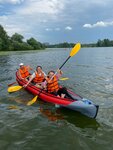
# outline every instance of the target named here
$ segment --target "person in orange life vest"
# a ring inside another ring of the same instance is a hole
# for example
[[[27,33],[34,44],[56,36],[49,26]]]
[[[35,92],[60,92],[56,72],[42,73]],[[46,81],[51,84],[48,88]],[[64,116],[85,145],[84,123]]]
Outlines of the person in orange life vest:
[[[46,76],[45,72],[42,71],[42,67],[41,66],[37,66],[36,69],[36,71],[31,75],[30,79],[27,84],[24,85],[24,87],[27,87],[28,84],[31,83],[32,80],[33,82],[37,87],[42,88],[42,83],[43,83]]]
[[[72,99],[74,98],[70,95],[65,87],[60,87],[58,83],[58,81],[59,77],[64,73],[60,70],[58,70],[58,74],[57,72],[56,76],[54,71],[49,71],[48,76],[47,78],[46,76],[46,80],[47,84],[45,85],[47,85],[47,89],[48,93],[50,93],[62,98],[68,97],[68,98]]]
[[[33,69],[29,66],[26,66],[22,63],[19,64],[20,67],[18,71],[18,73],[21,79],[26,79],[27,81],[30,75],[30,72],[29,71]]]
[[[46,86],[47,84],[47,89],[48,93],[49,93],[53,94],[59,97],[61,96],[63,99],[65,95],[64,94],[64,93],[59,94],[61,95],[58,94],[60,89],[58,82],[59,77],[64,73],[60,70],[57,71],[57,74],[55,74],[55,72],[51,70],[51,71],[48,72],[48,77],[46,77],[46,82],[47,82]]]

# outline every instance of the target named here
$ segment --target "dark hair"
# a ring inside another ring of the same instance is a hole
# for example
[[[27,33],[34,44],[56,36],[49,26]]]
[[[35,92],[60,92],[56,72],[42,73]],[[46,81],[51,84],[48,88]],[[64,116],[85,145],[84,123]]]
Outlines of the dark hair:
[[[40,67],[42,70],[42,66],[38,66],[36,68],[37,71],[38,67]]]
[[[54,73],[56,72],[52,70],[48,72],[49,75],[50,72]]]

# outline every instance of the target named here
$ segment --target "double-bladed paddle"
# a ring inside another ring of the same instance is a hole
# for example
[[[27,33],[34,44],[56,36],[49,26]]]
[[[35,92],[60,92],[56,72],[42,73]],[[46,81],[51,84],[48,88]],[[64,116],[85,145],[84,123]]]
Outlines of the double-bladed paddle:
[[[12,87],[7,88],[9,89],[8,90],[9,93],[18,91],[18,90],[22,89],[22,86],[16,85],[18,86],[12,86],[12,85],[17,83],[18,82],[14,82],[10,84],[7,85]],[[70,79],[66,77],[65,78],[61,78],[58,80],[64,81]]]

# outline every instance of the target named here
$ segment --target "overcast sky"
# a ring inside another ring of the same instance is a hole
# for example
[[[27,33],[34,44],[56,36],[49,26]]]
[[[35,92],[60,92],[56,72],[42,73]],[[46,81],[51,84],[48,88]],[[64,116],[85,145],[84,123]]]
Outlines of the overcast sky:
[[[77,43],[75,42],[86,43],[97,42],[98,39],[102,39],[107,38],[111,40],[113,40],[113,0],[0,0],[0,24],[4,27],[8,34],[10,36],[16,32],[23,35],[26,39],[33,37],[40,41],[41,42],[58,43],[65,42],[72,42]]]

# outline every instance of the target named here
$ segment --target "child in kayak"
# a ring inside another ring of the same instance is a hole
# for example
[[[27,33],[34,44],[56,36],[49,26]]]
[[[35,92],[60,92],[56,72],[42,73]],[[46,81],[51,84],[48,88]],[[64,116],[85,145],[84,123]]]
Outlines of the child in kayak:
[[[67,91],[68,90],[64,87],[60,87],[58,83],[58,80],[63,73],[60,69],[59,71],[58,69],[57,74],[55,72],[51,70],[51,71],[48,72],[48,76],[45,78],[46,80],[47,85],[46,83],[47,92],[55,95],[62,98],[65,98],[66,96],[72,99],[73,99],[69,94]]]

